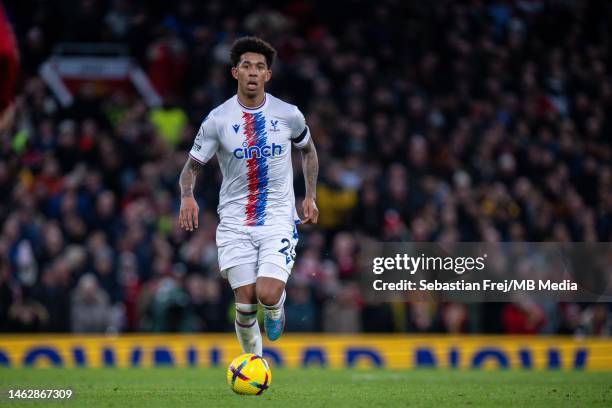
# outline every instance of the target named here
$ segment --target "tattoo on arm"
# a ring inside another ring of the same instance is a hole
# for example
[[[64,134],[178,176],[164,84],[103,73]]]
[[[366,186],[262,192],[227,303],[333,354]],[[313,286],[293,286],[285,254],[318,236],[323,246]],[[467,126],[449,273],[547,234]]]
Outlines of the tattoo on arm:
[[[179,183],[181,190],[181,198],[188,197],[193,197],[193,192],[195,185],[196,181],[196,177],[203,167],[203,165],[190,157],[189,157],[187,161],[184,166],[179,179]]]
[[[316,199],[316,186],[319,169],[317,151],[311,138],[301,151],[302,161],[302,166],[304,175],[306,190],[306,196]]]

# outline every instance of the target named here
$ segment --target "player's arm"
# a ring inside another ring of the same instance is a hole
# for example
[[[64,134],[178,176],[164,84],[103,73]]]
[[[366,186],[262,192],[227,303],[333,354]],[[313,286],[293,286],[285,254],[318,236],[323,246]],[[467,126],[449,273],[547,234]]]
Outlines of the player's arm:
[[[311,136],[309,137],[307,143],[300,149],[302,161],[302,167],[304,175],[306,195],[303,202],[304,218],[301,223],[317,223],[318,219],[319,211],[316,205],[316,186],[319,169],[318,158],[315,146]]]
[[[193,194],[197,176],[201,171],[204,165],[216,152],[218,148],[218,140],[214,117],[212,113],[202,121],[187,160],[179,177],[179,183],[181,191],[181,203],[179,215],[179,223],[180,227],[188,231],[192,231],[198,227],[198,220],[199,208]]]
[[[191,231],[195,228],[198,228],[198,221],[199,207],[194,197],[193,193],[197,177],[204,166],[190,156],[189,156],[180,174],[179,183],[181,191],[181,202],[179,216],[179,225],[186,230]]]

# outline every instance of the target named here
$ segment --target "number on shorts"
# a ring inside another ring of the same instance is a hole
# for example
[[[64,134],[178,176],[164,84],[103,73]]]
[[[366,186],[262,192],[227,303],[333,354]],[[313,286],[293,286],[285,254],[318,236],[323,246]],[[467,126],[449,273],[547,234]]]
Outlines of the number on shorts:
[[[285,255],[286,260],[286,264],[288,264],[293,261],[295,260],[296,254],[294,246],[291,243],[289,239],[285,238],[281,240],[281,244],[282,244],[286,245],[278,251],[284,255]]]

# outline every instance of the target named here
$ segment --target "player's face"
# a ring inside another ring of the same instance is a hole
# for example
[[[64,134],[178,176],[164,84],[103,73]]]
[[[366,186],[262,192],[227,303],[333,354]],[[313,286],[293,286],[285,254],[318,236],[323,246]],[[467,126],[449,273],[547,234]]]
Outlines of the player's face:
[[[264,85],[271,77],[271,71],[268,66],[264,55],[256,53],[248,52],[243,54],[237,66],[232,68],[232,75],[238,82],[239,92],[242,94],[252,98],[264,93]]]

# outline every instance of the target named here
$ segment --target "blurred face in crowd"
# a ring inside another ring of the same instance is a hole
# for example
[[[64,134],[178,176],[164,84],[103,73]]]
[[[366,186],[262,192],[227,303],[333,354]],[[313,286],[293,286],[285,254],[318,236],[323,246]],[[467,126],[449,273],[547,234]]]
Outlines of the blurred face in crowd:
[[[268,66],[264,55],[250,52],[246,52],[241,57],[237,66],[232,68],[232,76],[238,81],[238,94],[245,97],[252,99],[263,94],[265,83],[270,80],[272,73]]]

